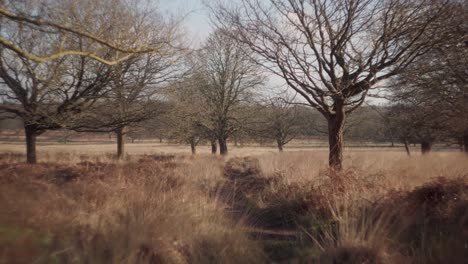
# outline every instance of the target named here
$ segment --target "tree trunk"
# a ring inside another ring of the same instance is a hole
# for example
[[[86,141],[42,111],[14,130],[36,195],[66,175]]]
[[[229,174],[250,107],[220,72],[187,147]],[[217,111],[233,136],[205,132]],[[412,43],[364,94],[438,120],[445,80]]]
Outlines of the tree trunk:
[[[461,138],[458,138],[458,142],[457,143],[459,147],[460,152],[464,152],[464,141],[463,137],[459,137]]]
[[[329,165],[331,169],[339,171],[342,169],[342,165],[343,145],[344,141],[343,140],[343,132],[345,120],[345,114],[343,110],[339,111],[335,111],[338,113],[328,116],[328,123],[329,145]]]
[[[162,137],[159,137],[159,143],[162,143],[163,141]]]
[[[463,145],[464,151],[467,155],[468,153],[468,131],[464,134],[463,139]]]
[[[404,139],[404,144],[406,152],[408,156],[412,156],[411,155],[408,142],[407,139]]]
[[[283,148],[284,144],[281,139],[277,139],[277,145],[279,152],[283,152]]]
[[[35,164],[37,163],[36,150],[36,141],[38,133],[36,129],[33,127],[29,126],[25,126],[24,129],[25,129],[26,145],[26,149],[27,163],[30,164]]]
[[[211,152],[212,154],[216,154],[217,152],[217,145],[216,140],[211,140]]]
[[[117,139],[117,159],[119,160],[123,160],[125,157],[125,145],[124,132],[124,128],[119,128],[115,130],[115,131]]]
[[[220,152],[221,155],[227,155],[228,153],[227,140],[223,138],[219,138],[218,140],[219,144]]]
[[[421,153],[423,154],[427,154],[431,151],[432,143],[428,141],[422,141],[421,144]]]
[[[195,140],[193,139],[190,140],[191,151],[192,155],[195,155],[196,153],[196,147]]]

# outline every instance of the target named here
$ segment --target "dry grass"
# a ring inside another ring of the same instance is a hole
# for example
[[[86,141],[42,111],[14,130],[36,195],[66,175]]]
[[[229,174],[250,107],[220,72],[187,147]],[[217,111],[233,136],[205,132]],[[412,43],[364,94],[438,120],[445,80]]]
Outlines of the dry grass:
[[[363,177],[389,188],[401,190],[413,188],[438,177],[454,177],[463,175],[468,172],[468,166],[467,157],[464,153],[454,152],[435,152],[430,155],[415,155],[408,157],[403,151],[363,151],[349,150],[345,156],[345,168],[352,171],[358,177]],[[267,174],[281,173],[285,175],[288,181],[307,181],[313,179],[320,180],[322,175],[327,169],[327,158],[328,152],[324,150],[320,151],[307,152],[303,151],[265,155],[258,157],[263,171]]]
[[[208,263],[213,261],[227,263],[236,263],[236,259],[241,258],[248,263],[254,263],[264,256],[255,241],[250,241],[240,225],[225,216],[223,207],[202,193],[201,183],[204,177],[196,178],[189,178],[177,173],[190,171],[197,175],[203,175],[207,167],[199,167],[189,160],[156,161],[150,157],[144,157],[139,162],[121,165],[86,163],[70,165],[41,164],[34,166],[19,164],[2,164],[1,207],[1,225],[6,239],[0,243],[4,247],[0,263],[12,263],[20,256],[19,263],[48,263],[52,261],[62,263]],[[36,248],[35,252],[23,252],[24,246]],[[35,240],[46,240],[39,246]]]
[[[415,155],[410,158],[398,151],[353,150],[346,153],[346,170],[341,174],[330,173],[326,168],[326,150],[309,151],[299,150],[278,154],[271,149],[257,148],[253,151],[246,149],[236,149],[226,158],[204,154],[193,157],[170,151],[174,156],[139,155],[135,153],[124,163],[115,163],[111,155],[104,156],[98,152],[87,154],[80,151],[69,154],[55,150],[48,153],[42,149],[41,164],[33,166],[20,163],[24,157],[20,154],[1,154],[0,159],[0,263],[263,263],[267,262],[302,263],[464,263],[468,236],[468,156],[454,152],[436,152],[426,156]],[[239,158],[249,155],[255,158]]]
[[[115,153],[117,148],[115,143],[94,143],[90,144],[76,143],[69,144],[39,143],[37,147],[39,159],[45,162],[51,161],[52,162],[56,160],[54,159],[64,153],[72,156],[89,155],[111,155]],[[189,155],[191,153],[190,146],[161,143],[126,143],[126,152],[131,155],[152,155],[185,154]],[[257,155],[268,153],[273,153],[278,152],[276,148],[251,147],[247,146],[242,148],[238,147],[230,146],[230,154],[234,156]],[[23,143],[0,142],[0,152],[24,153],[25,147]],[[211,146],[203,145],[197,146],[197,153],[202,154],[211,154]],[[294,147],[293,151],[297,149]]]
[[[97,157],[103,160],[112,161],[111,157],[116,154],[116,143],[109,142],[105,143],[69,143],[69,144],[45,142],[39,142],[37,148],[39,162],[78,162],[85,156],[88,160],[90,155],[92,157]],[[130,156],[135,155],[190,155],[191,151],[189,145],[181,145],[161,143],[136,142],[138,143],[126,143],[126,151]],[[230,156],[259,156],[267,154],[274,154],[278,152],[277,148],[274,146],[267,147],[254,145],[248,145],[241,147],[237,147],[230,145],[229,150]],[[317,142],[298,142],[289,144],[284,150],[288,153],[295,152],[320,153],[326,156],[328,149],[325,143],[321,140],[320,144]],[[8,153],[25,154],[25,146],[23,142],[9,142],[5,141],[0,143],[0,153]],[[402,148],[351,148],[351,152],[369,152],[373,153],[378,152],[393,152],[402,153]],[[206,155],[211,153],[211,146],[205,145],[201,145],[197,147],[197,154]],[[418,153],[418,147],[413,150]]]

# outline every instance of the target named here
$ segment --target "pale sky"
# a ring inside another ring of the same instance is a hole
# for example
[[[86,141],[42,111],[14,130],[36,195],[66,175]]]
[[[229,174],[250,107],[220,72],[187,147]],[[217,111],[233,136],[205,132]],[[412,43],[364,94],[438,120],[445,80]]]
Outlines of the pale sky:
[[[185,19],[184,24],[190,35],[189,39],[190,37],[194,43],[196,45],[203,41],[209,34],[212,30],[210,24],[208,12],[201,0],[159,0],[159,5],[158,5],[163,13],[173,13],[171,14],[186,16]]]
[[[205,40],[208,35],[212,32],[212,29],[209,17],[209,12],[203,4],[203,0],[159,0],[159,7],[164,13],[166,12],[181,15],[187,14],[184,25],[189,32],[191,41],[196,48],[199,44]],[[269,76],[267,83],[262,91],[270,96],[272,96],[284,90],[284,81],[280,78],[276,76]]]
[[[172,14],[185,16],[184,25],[187,30],[189,35],[188,38],[195,47],[198,47],[212,31],[212,29],[209,17],[209,12],[202,2],[211,0],[154,0],[163,12],[163,14]],[[272,76],[270,75],[267,83],[265,92],[271,96],[280,92],[286,88],[284,80],[276,76]],[[381,104],[387,101],[384,99],[369,98],[369,96],[366,101],[372,104]],[[292,90],[286,89],[290,92]]]

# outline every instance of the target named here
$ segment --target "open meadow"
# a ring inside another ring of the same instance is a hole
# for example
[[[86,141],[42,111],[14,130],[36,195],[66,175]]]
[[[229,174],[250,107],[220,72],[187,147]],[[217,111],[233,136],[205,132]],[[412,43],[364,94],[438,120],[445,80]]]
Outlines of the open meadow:
[[[379,264],[468,264],[468,59],[468,1],[447,0],[0,0],[0,264]]]
[[[368,263],[461,263],[468,258],[468,158],[466,154],[454,151],[437,151],[427,155],[416,154],[410,157],[400,148],[350,148],[346,150],[344,171],[337,173],[327,170],[327,149],[315,148],[294,148],[278,154],[274,148],[248,147],[231,149],[231,153],[225,157],[209,154],[208,147],[200,146],[199,154],[190,156],[186,146],[143,144],[128,144],[128,159],[117,163],[112,155],[115,144],[39,145],[37,165],[24,164],[24,155],[15,144],[0,144],[0,263]]]
[[[111,140],[91,141],[93,140],[81,141],[75,140],[65,144],[56,140],[48,140],[37,143],[38,160],[45,161],[52,161],[56,162],[63,158],[63,159],[75,157],[78,158],[82,155],[99,156],[103,158],[108,157],[114,160],[112,156],[116,154],[116,142]],[[168,154],[191,155],[190,146],[168,142],[161,143],[154,141],[147,141],[143,140],[132,143],[125,144],[126,152],[130,157],[136,155],[163,155]],[[246,144],[237,146],[230,146],[229,153],[232,156],[242,156],[259,155],[269,153],[278,153],[277,147],[272,144],[267,145],[253,144]],[[326,142],[322,140],[313,140],[304,142],[299,140],[292,140],[285,149],[286,152],[306,151],[317,153],[323,153],[324,157],[328,154],[328,146]],[[387,144],[369,144],[369,147],[361,143],[354,143],[350,149],[354,152],[397,152],[405,155],[403,146],[391,147]],[[24,139],[15,141],[8,138],[0,142],[0,152],[5,153],[10,153],[25,154]],[[206,145],[199,145],[196,150],[196,154],[211,154],[210,146]],[[450,152],[458,150],[454,148],[447,148],[441,147],[443,151]],[[420,151],[419,146],[410,149],[418,155]],[[327,162],[325,157],[324,162]]]

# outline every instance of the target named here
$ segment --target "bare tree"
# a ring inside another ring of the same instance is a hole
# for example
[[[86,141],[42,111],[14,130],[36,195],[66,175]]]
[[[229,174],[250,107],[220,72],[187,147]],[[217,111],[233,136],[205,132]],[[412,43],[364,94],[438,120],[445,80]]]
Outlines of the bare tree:
[[[81,124],[74,130],[82,131],[105,132],[115,132],[117,140],[117,159],[123,159],[125,155],[125,137],[128,131],[126,127],[151,119],[155,120],[155,117],[164,113],[167,109],[167,104],[163,102],[163,92],[164,88],[174,81],[183,76],[185,72],[178,51],[169,49],[161,55],[151,54],[135,57],[112,67],[112,75],[110,85],[109,92],[99,100],[95,107],[86,112],[84,117],[80,121]],[[168,45],[175,42],[168,41]]]
[[[19,4],[13,6],[17,12],[11,13],[2,5],[0,9],[0,18],[2,22],[0,32],[1,39],[0,46],[0,97],[3,102],[0,107],[1,111],[7,112],[23,120],[26,137],[28,163],[36,163],[36,137],[48,129],[75,128],[77,120],[87,108],[93,107],[97,100],[109,91],[109,85],[112,79],[112,72],[107,63],[118,57],[118,52],[135,55],[135,53],[123,50],[122,46],[135,45],[138,41],[138,33],[124,36],[129,41],[120,47],[106,42],[117,30],[110,30],[123,24],[121,11],[125,9],[122,1],[82,1],[79,6],[74,0],[64,0],[56,2],[23,2],[11,1]],[[69,30],[61,25],[77,25],[80,29]],[[53,54],[43,60],[32,54]],[[96,32],[96,34],[89,34],[84,32]],[[114,35],[117,39],[123,35]],[[104,62],[98,58],[104,58]]]
[[[48,35],[55,39],[60,39],[60,44],[54,49],[39,52],[26,48],[20,43],[9,34],[0,34],[0,46],[27,60],[37,63],[49,62],[67,56],[83,56],[107,65],[113,65],[126,60],[136,54],[158,52],[160,48],[153,43],[141,43],[138,37],[127,40],[127,45],[115,44],[119,39],[106,34],[119,20],[112,20],[112,23],[104,22],[110,18],[102,13],[116,17],[120,15],[114,7],[125,5],[129,7],[143,5],[141,1],[137,3],[123,0],[106,0],[100,1],[86,0],[82,1],[68,0],[51,1],[47,0],[27,1],[5,0],[0,3],[0,18],[3,23],[13,24],[20,28]],[[92,41],[94,45],[99,45],[100,49],[105,48],[118,51],[123,55],[111,58],[97,51],[96,47],[88,46],[85,50],[83,47],[77,48],[67,44],[77,38],[82,38]],[[99,28],[91,29],[89,23],[82,23],[89,18],[99,23]],[[133,32],[138,34],[137,28],[133,28]],[[147,2],[143,8],[147,8],[149,3]],[[98,10],[103,12],[99,15]],[[120,20],[120,24],[125,21]]]
[[[27,153],[27,163],[36,163],[36,138],[45,131],[65,127],[85,108],[90,106],[104,91],[103,87],[109,82],[109,70],[85,58],[63,61],[65,60],[55,61],[46,65],[33,63],[27,60],[11,56],[2,49],[0,61],[0,77],[2,81],[0,85],[0,90],[3,101],[10,104],[3,103],[0,107],[1,111],[10,113],[23,120],[26,139]],[[70,69],[65,65],[72,63],[80,67]]]
[[[202,49],[198,55],[196,73],[199,79],[198,86],[198,90],[202,98],[208,109],[206,113],[208,122],[203,123],[206,129],[212,132],[211,140],[215,138],[218,140],[220,153],[222,155],[228,154],[227,139],[241,128],[244,119],[247,114],[242,107],[242,104],[251,100],[253,96],[253,90],[262,83],[263,79],[256,66],[242,49],[233,39],[229,38],[219,30],[210,35]]]
[[[466,118],[468,114],[468,102],[466,97],[468,73],[465,66],[467,62],[467,48],[466,37],[468,30],[465,24],[468,5],[464,3],[453,2],[450,6],[453,10],[451,19],[441,22],[439,27],[444,29],[445,40],[431,48],[428,52],[416,59],[392,84],[392,99],[398,101],[407,108],[407,112],[400,111],[397,120],[412,120],[404,126],[412,128],[415,140],[421,143],[421,149],[423,153],[429,153],[433,140],[454,137],[458,143],[464,144],[464,138],[468,138],[468,122]]]
[[[125,24],[119,27],[115,35],[119,36],[124,43],[130,36],[124,32],[130,32],[135,27],[138,31],[139,37],[150,43],[158,43],[159,49],[157,53],[139,54],[119,63],[112,67],[112,78],[109,91],[104,98],[100,100],[100,106],[93,110],[83,122],[82,131],[88,131],[92,130],[104,132],[111,131],[116,133],[117,139],[117,159],[123,159],[125,155],[125,137],[128,126],[153,118],[166,110],[166,106],[162,101],[162,89],[185,75],[187,71],[183,59],[187,51],[183,43],[182,32],[177,19],[167,19],[155,10],[151,9],[142,10],[138,8],[132,11],[126,10],[125,14]]]
[[[343,138],[343,129],[347,115],[362,105],[370,90],[383,81],[400,73],[418,57],[427,52],[443,34],[436,34],[440,21],[447,18],[448,13],[445,2],[425,0],[270,0],[263,1],[250,0],[241,0],[239,4],[224,4],[220,1],[212,7],[215,24],[220,28],[229,29],[229,36],[243,44],[255,53],[257,62],[286,81],[289,87],[302,96],[306,104],[318,110],[328,120],[329,160],[330,167],[338,170],[342,168]]]
[[[284,146],[300,134],[303,129],[303,123],[299,114],[299,106],[290,104],[282,98],[274,98],[269,100],[269,102],[264,111],[264,121],[259,121],[259,126],[261,126],[262,134],[266,137],[275,140],[279,151],[283,152]]]
[[[398,102],[390,106],[385,114],[386,120],[388,125],[388,129],[392,130],[394,136],[402,142],[409,157],[410,154],[409,144],[414,143],[414,144],[419,143],[421,146],[421,153],[424,154],[431,152],[433,143],[444,136],[443,126],[440,121],[441,121],[435,113],[438,110],[430,106],[426,106],[414,104],[407,101],[398,101]]]
[[[198,90],[198,86],[200,79],[192,75],[174,84],[168,89],[166,91],[171,103],[171,108],[167,116],[168,126],[170,129],[170,138],[171,138],[184,143],[190,144],[192,154],[196,154],[196,147],[201,141],[209,137],[211,133],[203,123],[207,123],[207,111],[208,109]]]
[[[444,29],[446,37],[443,42],[434,47],[422,56],[418,57],[412,65],[395,81],[393,97],[405,103],[418,106],[423,115],[428,116],[427,120],[438,123],[438,133],[453,137],[464,145],[464,151],[468,153],[468,70],[466,66],[468,62],[468,27],[466,23],[468,16],[468,3],[455,2],[450,4],[453,10],[451,19],[444,21],[439,26]]]

